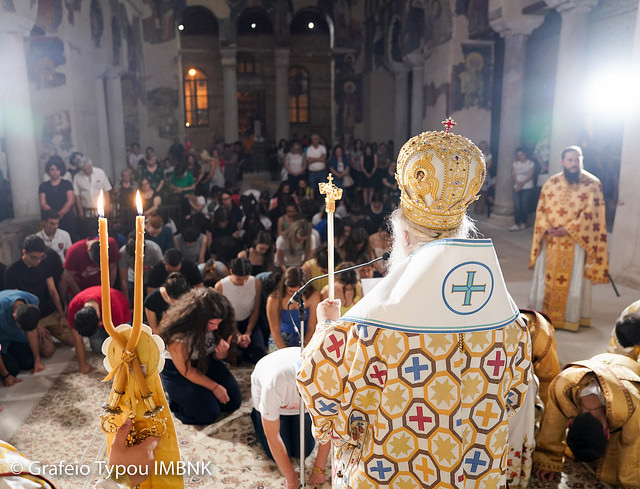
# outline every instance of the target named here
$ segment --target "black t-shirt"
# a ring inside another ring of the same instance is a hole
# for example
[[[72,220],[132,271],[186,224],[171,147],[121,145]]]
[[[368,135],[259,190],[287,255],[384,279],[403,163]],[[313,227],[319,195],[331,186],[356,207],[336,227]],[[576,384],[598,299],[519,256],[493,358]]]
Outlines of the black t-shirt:
[[[54,186],[48,181],[41,183],[39,187],[39,193],[44,193],[47,204],[54,210],[59,211],[65,204],[67,200],[67,193],[69,190],[73,191],[73,187],[70,181],[62,179],[58,185]]]
[[[186,279],[189,284],[193,287],[203,282],[202,276],[197,266],[191,261],[184,259],[182,265],[180,272]],[[154,267],[148,274],[146,286],[156,288],[162,286],[169,274],[166,270],[163,262],[161,262]]]
[[[50,267],[46,260],[42,262],[36,267],[30,268],[20,259],[6,269],[5,276],[5,287],[9,289],[16,289],[28,292],[38,297],[40,304],[41,315],[44,317],[56,311],[55,307],[49,293],[47,286],[46,281],[52,274]]]
[[[158,324],[162,318],[164,312],[168,310],[169,305],[164,299],[161,294],[159,289],[156,289],[147,296],[144,301],[144,307],[148,309],[156,314]]]

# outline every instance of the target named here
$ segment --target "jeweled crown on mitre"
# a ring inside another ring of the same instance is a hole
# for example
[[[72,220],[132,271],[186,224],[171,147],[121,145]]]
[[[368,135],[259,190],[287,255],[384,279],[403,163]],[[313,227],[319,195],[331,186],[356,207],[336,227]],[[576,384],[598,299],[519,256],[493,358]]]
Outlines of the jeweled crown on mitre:
[[[399,151],[396,172],[396,177],[401,193],[400,204],[404,215],[416,224],[435,230],[447,230],[455,228],[461,223],[469,204],[478,199],[480,190],[486,175],[486,168],[483,155],[473,142],[462,136],[451,133],[449,128],[456,123],[450,118],[443,122],[447,127],[446,131],[434,131],[424,132],[408,140]]]

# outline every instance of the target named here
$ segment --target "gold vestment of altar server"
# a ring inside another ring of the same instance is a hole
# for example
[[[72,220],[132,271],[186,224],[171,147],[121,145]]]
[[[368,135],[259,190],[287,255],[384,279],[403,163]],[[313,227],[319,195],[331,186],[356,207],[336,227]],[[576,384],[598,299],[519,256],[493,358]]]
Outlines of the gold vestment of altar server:
[[[540,254],[544,249],[544,293],[541,311],[547,314],[556,328],[566,327],[570,329],[577,329],[579,323],[587,326],[590,319],[579,317],[567,321],[565,314],[570,294],[573,273],[582,273],[584,278],[594,283],[608,283],[607,233],[605,218],[605,206],[601,183],[596,177],[582,169],[578,184],[569,184],[562,172],[552,176],[543,186],[537,206],[529,267],[533,268]],[[574,271],[574,262],[575,244],[583,249],[586,255],[583,273],[580,267]],[[551,228],[564,228],[568,234],[564,236],[552,236],[546,233]],[[537,308],[537,304],[529,304],[533,308]]]
[[[532,361],[534,373],[538,378],[539,382],[539,397],[545,405],[548,398],[548,389],[551,382],[557,375],[560,371],[560,367],[553,327],[550,323],[543,315],[536,311],[521,309],[521,314],[526,318],[527,326],[531,335],[532,347]]]
[[[569,420],[578,414],[580,393],[595,377],[598,381],[605,399],[606,416],[610,435],[604,457],[599,460],[595,476],[601,481],[618,486],[622,489],[640,489],[640,364],[630,358],[616,354],[604,353],[587,360],[571,363],[554,379],[549,388],[549,401],[546,405],[541,428],[536,437],[536,450],[534,454],[534,468],[548,471],[561,472],[563,468],[566,430]]]

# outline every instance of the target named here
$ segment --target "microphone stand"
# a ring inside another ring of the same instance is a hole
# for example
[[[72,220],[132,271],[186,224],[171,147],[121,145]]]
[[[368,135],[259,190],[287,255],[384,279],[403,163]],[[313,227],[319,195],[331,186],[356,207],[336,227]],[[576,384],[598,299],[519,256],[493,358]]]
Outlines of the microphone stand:
[[[306,282],[299,290],[295,292],[289,300],[287,307],[289,307],[293,302],[297,302],[300,327],[297,328],[291,314],[290,308],[289,313],[294,328],[298,330],[301,352],[305,346],[304,342],[305,322],[304,291],[314,282],[328,277],[330,274],[324,274],[313,278]],[[305,430],[305,407],[302,401],[300,403],[300,462],[300,488],[305,489]],[[389,259],[390,253],[386,251],[383,255],[368,262],[350,267],[334,272],[336,275],[367,266],[369,266],[381,260],[385,261]]]

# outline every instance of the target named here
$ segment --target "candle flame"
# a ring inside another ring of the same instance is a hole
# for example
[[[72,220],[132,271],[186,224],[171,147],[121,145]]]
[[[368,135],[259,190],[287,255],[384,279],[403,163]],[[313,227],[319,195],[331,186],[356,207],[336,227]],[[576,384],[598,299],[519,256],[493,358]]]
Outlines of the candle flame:
[[[143,213],[143,209],[142,202],[139,190],[136,193],[136,204],[138,215],[142,215]]]
[[[100,218],[104,217],[104,207],[103,190],[100,190],[100,192],[97,204],[97,211]]]

